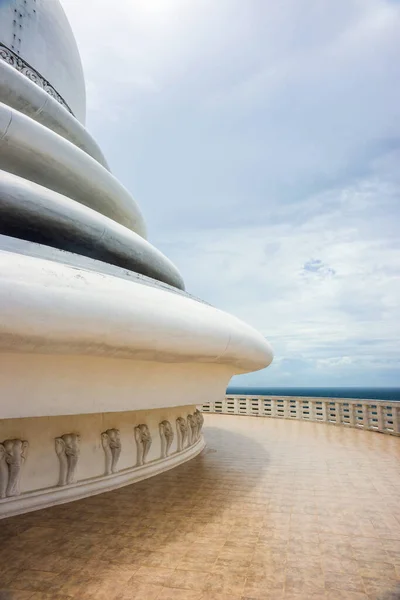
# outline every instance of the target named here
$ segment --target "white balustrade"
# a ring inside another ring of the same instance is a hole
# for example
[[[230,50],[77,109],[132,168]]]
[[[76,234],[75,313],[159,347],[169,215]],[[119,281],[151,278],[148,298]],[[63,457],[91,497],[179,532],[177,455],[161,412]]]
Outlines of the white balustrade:
[[[389,402],[381,400],[362,400],[342,398],[304,397],[286,397],[255,395],[227,395],[224,400],[206,403],[202,405],[202,412],[255,416],[304,420],[376,431],[393,435],[400,435],[400,402]]]

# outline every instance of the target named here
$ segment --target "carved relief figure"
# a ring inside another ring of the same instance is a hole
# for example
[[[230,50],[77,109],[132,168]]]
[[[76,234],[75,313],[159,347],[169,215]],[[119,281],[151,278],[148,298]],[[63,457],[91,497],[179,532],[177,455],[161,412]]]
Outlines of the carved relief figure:
[[[0,498],[15,496],[20,495],[20,489],[19,489],[22,467],[26,459],[28,447],[28,442],[23,440],[15,439],[8,440],[5,440],[0,446]]]
[[[118,471],[117,466],[121,451],[121,447],[120,432],[118,429],[109,429],[101,434],[102,445],[105,453],[105,474],[108,475],[112,473],[116,473]]]
[[[147,456],[151,446],[152,440],[149,428],[146,424],[141,424],[135,427],[135,438],[137,446],[137,466],[142,466],[146,461]]]
[[[194,413],[194,417],[197,422],[197,440],[200,439],[202,429],[204,422],[204,418],[202,413],[197,409],[196,409]]]
[[[161,440],[161,458],[165,458],[167,457],[174,437],[174,433],[170,422],[164,419],[159,425],[160,434]]]
[[[183,450],[184,449],[188,434],[188,428],[187,423],[185,419],[181,417],[176,418],[177,432],[177,451],[179,452]]]
[[[188,446],[190,446],[196,441],[197,429],[197,422],[193,415],[189,414],[187,418],[188,426]]]
[[[55,447],[58,458],[59,458],[60,466],[59,486],[64,486],[72,483],[75,481],[76,469],[80,452],[79,446],[80,442],[80,436],[76,434],[71,433],[69,434],[65,434],[55,439]]]

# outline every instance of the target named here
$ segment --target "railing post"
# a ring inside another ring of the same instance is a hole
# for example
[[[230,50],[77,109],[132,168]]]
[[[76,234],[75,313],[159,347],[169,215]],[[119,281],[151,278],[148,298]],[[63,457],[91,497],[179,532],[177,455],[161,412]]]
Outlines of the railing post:
[[[399,410],[397,406],[393,406],[392,410],[393,418],[393,429],[394,433],[399,434],[400,434],[400,415]]]
[[[335,411],[336,415],[335,416],[335,420],[336,424],[340,424],[342,420],[341,417],[341,403],[339,402],[335,402]]]
[[[301,419],[303,418],[302,407],[302,400],[298,398],[296,398],[296,417],[297,419]]]
[[[271,417],[276,417],[277,415],[277,409],[276,398],[272,398],[271,401]]]
[[[352,427],[356,426],[355,425],[355,421],[354,404],[351,402],[349,402],[349,425]]]
[[[284,406],[284,418],[289,418],[290,411],[289,406],[290,408],[290,403],[289,399],[285,398],[284,400],[283,398]]]
[[[368,405],[365,403],[363,403],[362,406],[362,420],[363,428],[365,429],[369,429],[369,424],[368,409]]]
[[[258,416],[262,416],[263,414],[263,399],[259,397],[258,400]]]
[[[380,403],[377,403],[377,409],[376,407],[377,413],[377,426],[379,431],[384,431],[384,427],[383,416],[382,405],[381,407]]]
[[[327,401],[325,398],[321,398],[322,404],[322,411],[323,421],[326,422],[327,422],[328,418],[327,413]]]
[[[315,401],[311,398],[309,398],[309,417],[311,421],[315,421],[316,419],[316,405]]]

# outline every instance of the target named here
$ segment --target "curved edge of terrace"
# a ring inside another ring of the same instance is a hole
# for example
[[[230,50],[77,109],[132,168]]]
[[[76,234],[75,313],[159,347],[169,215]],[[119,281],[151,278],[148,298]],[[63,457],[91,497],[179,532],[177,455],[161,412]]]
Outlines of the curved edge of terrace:
[[[339,426],[350,427],[398,436],[400,436],[400,403],[374,399],[368,400],[341,398],[309,397],[286,397],[238,394],[229,394],[224,399],[207,402],[202,405],[202,412],[207,413],[239,415],[306,421],[322,423]]]

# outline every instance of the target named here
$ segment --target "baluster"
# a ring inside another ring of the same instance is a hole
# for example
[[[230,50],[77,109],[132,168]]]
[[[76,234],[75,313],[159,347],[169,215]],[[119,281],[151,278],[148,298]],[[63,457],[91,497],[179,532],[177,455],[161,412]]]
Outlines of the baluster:
[[[363,403],[362,406],[362,422],[363,428],[368,429],[369,429],[368,407],[369,406],[365,403]]]
[[[354,427],[355,425],[355,407],[353,403],[351,401],[349,404],[349,422],[350,426]]]
[[[303,403],[301,399],[297,398],[296,399],[296,418],[298,419],[302,419],[303,417],[303,410],[302,412]]]
[[[271,417],[277,417],[277,405],[276,398],[271,398]]]
[[[377,403],[377,409],[376,407],[377,415],[377,426],[379,431],[384,431],[384,423],[383,416],[382,405],[379,403]]]
[[[342,420],[341,415],[341,403],[339,402],[335,402],[335,420],[336,424],[341,424]]]
[[[289,418],[290,412],[290,403],[289,399],[285,399],[283,400],[284,406],[284,418]]]
[[[263,402],[262,398],[258,398],[258,416],[263,416]]]
[[[326,422],[328,421],[328,412],[327,408],[328,404],[326,399],[322,399],[321,397],[322,405],[322,409],[323,421]]]
[[[316,405],[314,400],[310,398],[308,398],[309,404],[309,418],[311,421],[315,421],[316,417]]]
[[[393,420],[393,429],[394,433],[399,434],[400,434],[400,415],[399,410],[397,406],[393,406],[392,408]]]

